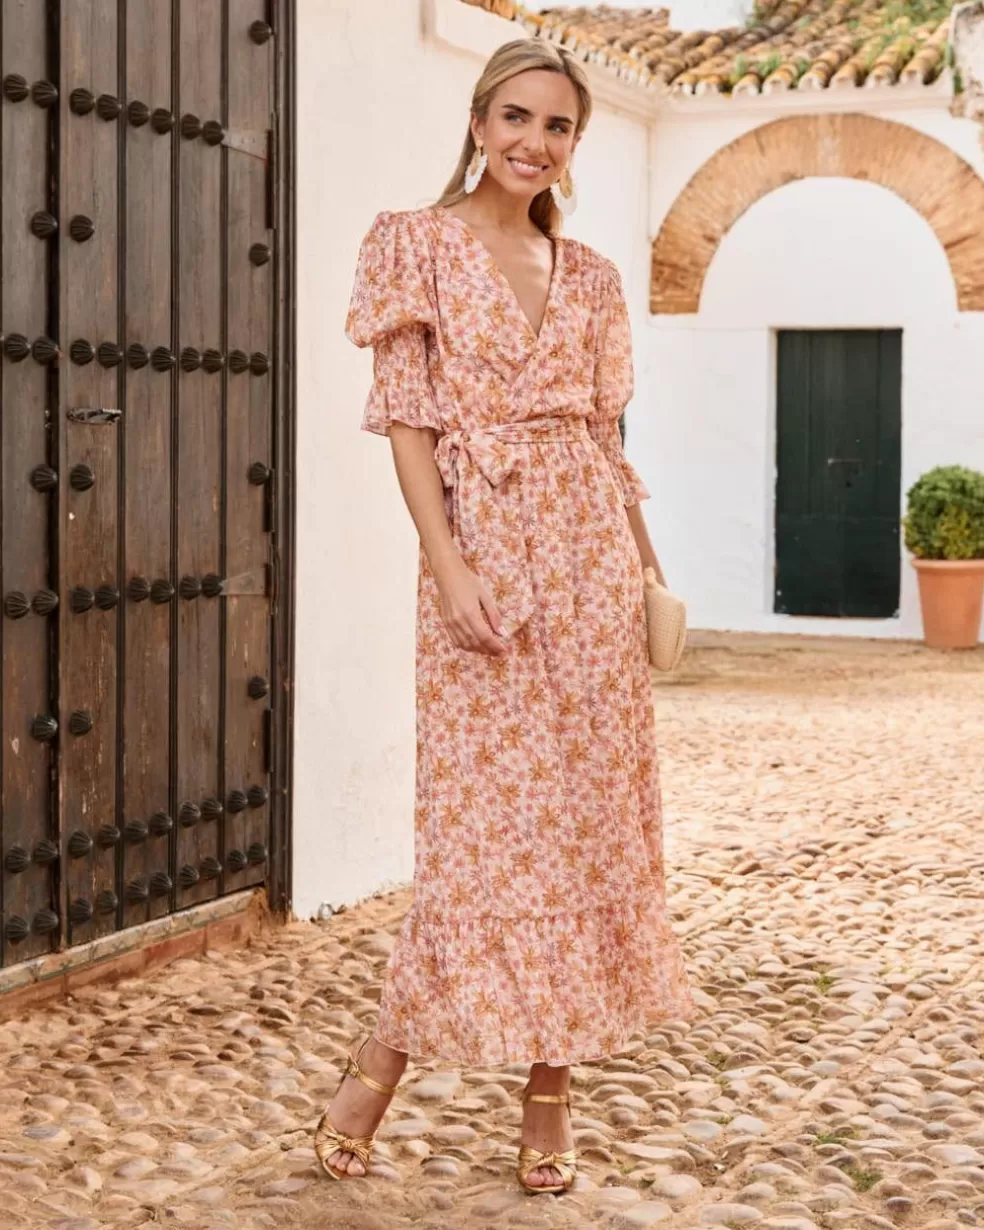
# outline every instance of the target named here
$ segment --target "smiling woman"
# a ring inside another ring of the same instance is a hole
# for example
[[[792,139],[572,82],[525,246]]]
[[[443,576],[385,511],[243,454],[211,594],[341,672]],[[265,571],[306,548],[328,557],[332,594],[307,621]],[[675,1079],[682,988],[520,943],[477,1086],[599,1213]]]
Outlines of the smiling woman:
[[[590,119],[593,105],[587,82],[577,61],[562,49],[523,38],[503,46],[490,61],[474,92],[470,123],[457,168],[437,204],[451,208],[475,191],[486,168],[508,193],[511,175],[521,181],[526,216],[544,233],[553,234],[560,230],[561,216],[571,213],[576,206],[570,166],[572,155]],[[567,68],[561,71],[552,56],[557,55]]]
[[[617,422],[634,389],[628,314],[618,271],[607,258],[560,232],[559,199],[570,204],[569,166],[592,109],[583,70],[564,48],[524,39],[496,52],[477,86],[458,168],[436,206],[378,216],[363,243],[346,328],[352,341],[375,349],[375,378],[361,425],[391,441],[399,482],[420,537],[417,625],[417,752],[414,897],[389,963],[376,1025],[319,1125],[316,1146],[325,1169],[337,1178],[367,1171],[376,1128],[410,1053],[481,1066],[530,1062],[517,1176],[527,1191],[561,1191],[574,1183],[576,1163],[569,1110],[570,1064],[610,1055],[658,1018],[691,1019],[697,1011],[666,914],[660,800],[643,594],[643,566],[659,568],[638,505],[649,494],[623,455]]]

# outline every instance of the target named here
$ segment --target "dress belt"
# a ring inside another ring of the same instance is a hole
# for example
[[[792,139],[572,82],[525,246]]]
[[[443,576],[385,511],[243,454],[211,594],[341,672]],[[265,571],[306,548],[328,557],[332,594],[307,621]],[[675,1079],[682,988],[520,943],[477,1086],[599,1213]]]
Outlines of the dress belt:
[[[535,609],[535,596],[517,486],[498,490],[517,469],[526,444],[580,440],[589,436],[585,417],[577,415],[547,417],[518,422],[501,423],[473,430],[457,429],[440,436],[434,455],[445,488],[451,491],[451,533],[468,565],[486,582],[502,615],[504,636],[508,637],[528,620]]]

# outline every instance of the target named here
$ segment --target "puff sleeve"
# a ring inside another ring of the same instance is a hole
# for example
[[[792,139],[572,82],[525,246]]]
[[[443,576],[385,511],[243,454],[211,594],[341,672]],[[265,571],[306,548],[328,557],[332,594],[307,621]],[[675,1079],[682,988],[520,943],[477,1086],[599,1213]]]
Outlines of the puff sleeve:
[[[357,346],[374,348],[374,381],[364,411],[361,429],[388,436],[392,420],[441,432],[442,428],[428,367],[428,331],[434,332],[437,320],[432,254],[425,222],[411,213],[380,213],[362,242],[345,328],[347,337]]]
[[[617,421],[633,393],[634,385],[630,323],[620,276],[613,263],[606,261],[606,274],[597,339],[592,413],[587,418],[588,430],[607,457],[623,496],[624,505],[629,506],[649,497],[649,493],[638,474],[625,457]]]

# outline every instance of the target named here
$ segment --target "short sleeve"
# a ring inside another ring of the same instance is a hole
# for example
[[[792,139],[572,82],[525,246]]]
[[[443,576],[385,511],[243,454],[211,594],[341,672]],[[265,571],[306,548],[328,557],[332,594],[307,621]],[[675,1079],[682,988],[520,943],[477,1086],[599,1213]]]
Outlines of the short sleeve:
[[[593,401],[594,409],[587,421],[590,433],[607,456],[621,490],[625,505],[629,506],[649,497],[649,493],[638,474],[625,457],[618,425],[618,421],[634,390],[631,332],[629,318],[620,276],[614,264],[606,261],[606,276],[597,337]]]
[[[393,420],[415,427],[428,427],[441,432],[441,423],[430,377],[428,359],[428,333],[437,327],[432,255],[425,222],[415,215],[381,212],[361,244],[345,330],[350,340],[359,347],[372,346],[374,353],[374,381],[363,414],[362,429],[388,436]]]

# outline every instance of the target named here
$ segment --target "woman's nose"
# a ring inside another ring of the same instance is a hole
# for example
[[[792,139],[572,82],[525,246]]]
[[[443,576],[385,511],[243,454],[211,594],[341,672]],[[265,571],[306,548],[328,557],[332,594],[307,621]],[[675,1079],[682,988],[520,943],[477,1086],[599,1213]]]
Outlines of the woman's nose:
[[[541,129],[533,129],[526,134],[526,138],[524,145],[528,153],[540,157],[544,155],[546,148],[545,132]]]

